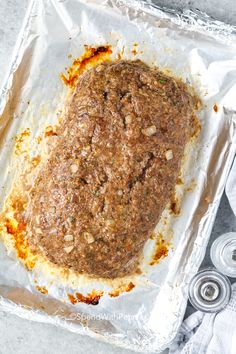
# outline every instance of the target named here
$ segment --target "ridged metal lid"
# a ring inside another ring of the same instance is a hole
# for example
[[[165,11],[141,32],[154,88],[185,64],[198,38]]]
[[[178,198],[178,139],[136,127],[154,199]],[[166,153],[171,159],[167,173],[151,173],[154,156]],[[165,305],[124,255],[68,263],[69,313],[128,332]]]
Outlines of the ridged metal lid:
[[[222,310],[228,303],[230,299],[231,293],[231,285],[227,277],[226,277],[215,269],[207,269],[199,272],[193,277],[189,285],[189,299],[192,305],[198,310],[205,312],[218,312]]]
[[[224,274],[231,277],[236,277],[236,232],[232,232],[224,234],[215,240],[211,247],[210,255],[212,262],[217,269]]]

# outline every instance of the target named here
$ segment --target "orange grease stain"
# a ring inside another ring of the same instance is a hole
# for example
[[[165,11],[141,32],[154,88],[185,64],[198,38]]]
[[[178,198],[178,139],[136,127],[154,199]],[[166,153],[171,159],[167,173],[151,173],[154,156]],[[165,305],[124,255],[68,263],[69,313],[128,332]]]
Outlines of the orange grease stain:
[[[178,185],[183,185],[184,184],[183,180],[179,177],[178,176],[176,183]]]
[[[85,296],[82,294],[78,292],[75,293],[75,295],[68,293],[67,295],[71,303],[74,305],[80,302],[87,304],[93,305],[97,305],[98,304],[101,297],[103,296],[104,292],[102,291],[91,290],[93,291]]]
[[[37,284],[36,288],[38,291],[45,295],[49,294],[48,293],[48,291],[46,287],[44,286],[38,286]]]
[[[36,139],[37,143],[40,144],[42,140],[42,136],[38,136]]]
[[[75,296],[69,293],[67,295],[71,303],[74,305],[78,302]]]
[[[131,282],[128,284],[123,285],[116,289],[109,292],[108,295],[111,297],[118,297],[121,293],[125,292],[129,292],[136,286]]]
[[[108,46],[100,46],[96,48],[89,47],[85,46],[86,51],[85,52],[81,57],[77,59],[73,62],[71,67],[67,70],[67,77],[63,74],[61,74],[61,78],[65,84],[71,88],[73,88],[76,84],[78,80],[79,75],[80,75],[87,69],[94,67],[99,64],[110,59],[110,56],[112,52],[111,47],[111,46],[106,45]]]
[[[32,162],[33,167],[37,167],[41,159],[40,156],[37,156],[31,159],[31,164]]]
[[[35,266],[35,262],[31,259],[32,260],[28,259],[29,255],[29,246],[27,241],[25,237],[26,224],[22,222],[18,223],[15,219],[6,218],[5,221],[5,226],[7,230],[8,234],[12,235],[13,239],[14,239],[15,247],[17,254],[18,258],[22,259],[29,270],[33,268]]]
[[[57,136],[58,134],[54,131],[52,126],[48,126],[45,130],[44,136],[46,137]]]
[[[170,209],[171,213],[172,213],[177,216],[178,214],[179,216],[181,211],[180,207],[180,204],[178,200],[177,200],[175,196],[172,199],[170,206]]]
[[[122,57],[120,53],[117,54],[117,59],[120,60],[122,59]]]
[[[219,108],[217,104],[214,104],[213,108],[216,113],[219,111]]]
[[[25,152],[27,151],[23,149],[23,145],[25,141],[30,135],[30,129],[28,128],[27,127],[24,131],[15,137],[15,154],[18,155]]]
[[[138,54],[137,47],[138,47],[138,43],[134,43],[133,45],[133,49],[131,51],[134,56]]]
[[[166,244],[165,245],[165,240],[162,238],[161,238],[157,241],[156,248],[152,261],[150,263],[151,266],[159,263],[160,259],[161,259],[168,256],[168,254],[169,250]]]

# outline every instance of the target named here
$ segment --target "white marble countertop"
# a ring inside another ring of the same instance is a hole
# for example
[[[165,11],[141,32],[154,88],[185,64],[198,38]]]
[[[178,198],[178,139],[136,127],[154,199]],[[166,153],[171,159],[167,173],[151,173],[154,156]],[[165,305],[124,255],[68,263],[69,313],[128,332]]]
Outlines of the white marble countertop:
[[[29,352],[34,354],[53,353],[51,354],[71,353],[94,353],[101,354],[105,352],[113,354],[117,353],[121,354],[130,353],[129,351],[96,341],[86,336],[82,336],[68,332],[46,324],[27,321],[6,313],[0,311],[0,354],[18,354]],[[14,45],[28,4],[28,0],[0,0],[0,82],[2,82],[5,73],[7,69]],[[235,0],[193,0],[189,1],[185,0],[154,0],[158,5],[164,5],[168,7],[181,8],[185,7],[194,9],[197,8],[206,12],[216,18],[228,23],[236,25],[236,7]],[[225,196],[223,196],[212,233],[210,243],[217,237],[225,232],[232,231],[236,231],[236,219],[231,210]],[[210,266],[209,254],[208,249],[202,266]],[[193,311],[192,307],[188,305],[187,314]]]

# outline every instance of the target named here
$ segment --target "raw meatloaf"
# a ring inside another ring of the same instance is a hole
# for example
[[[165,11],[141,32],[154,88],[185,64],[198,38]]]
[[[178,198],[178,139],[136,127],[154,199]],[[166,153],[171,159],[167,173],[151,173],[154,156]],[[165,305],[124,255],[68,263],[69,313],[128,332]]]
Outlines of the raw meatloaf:
[[[193,133],[194,112],[197,108],[197,99],[190,94],[185,84],[166,75],[156,69],[152,69],[140,61],[124,61],[108,62],[86,72],[80,77],[71,100],[67,104],[65,117],[58,131],[57,144],[39,173],[34,186],[30,192],[30,208],[27,219],[29,244],[34,251],[43,255],[55,264],[96,277],[113,278],[137,272],[145,241],[149,238],[163,211],[173,194],[186,143]]]

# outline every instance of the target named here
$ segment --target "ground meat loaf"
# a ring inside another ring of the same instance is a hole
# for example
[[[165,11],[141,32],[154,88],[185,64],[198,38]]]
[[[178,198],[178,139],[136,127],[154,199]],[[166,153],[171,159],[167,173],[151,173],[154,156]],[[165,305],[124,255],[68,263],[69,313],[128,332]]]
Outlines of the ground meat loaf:
[[[137,270],[144,245],[158,221],[164,208],[172,196],[180,168],[181,161],[186,143],[192,133],[194,112],[198,101],[189,93],[185,84],[149,67],[141,61],[124,61],[108,62],[87,71],[81,76],[70,101],[67,106],[66,116],[59,129],[56,146],[47,161],[42,168],[30,193],[30,208],[27,221],[29,242],[32,249],[43,255],[55,264],[97,277],[113,278],[133,273]]]

